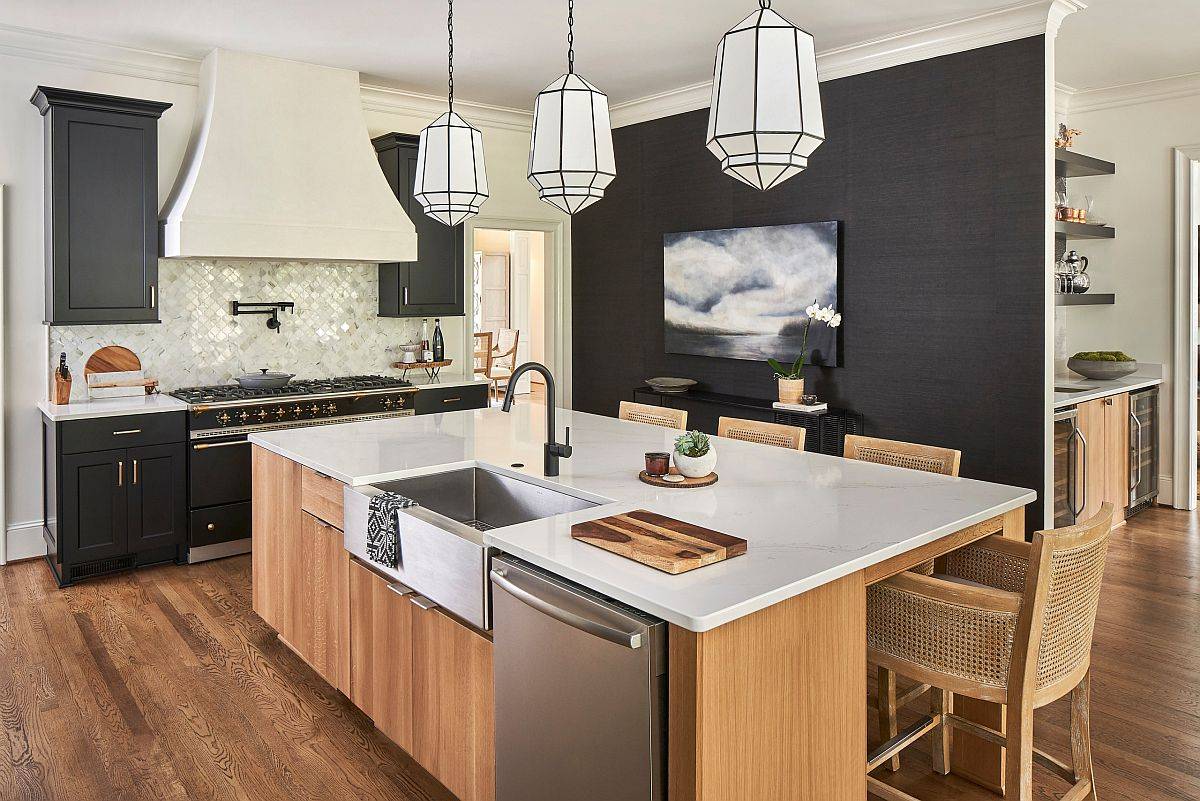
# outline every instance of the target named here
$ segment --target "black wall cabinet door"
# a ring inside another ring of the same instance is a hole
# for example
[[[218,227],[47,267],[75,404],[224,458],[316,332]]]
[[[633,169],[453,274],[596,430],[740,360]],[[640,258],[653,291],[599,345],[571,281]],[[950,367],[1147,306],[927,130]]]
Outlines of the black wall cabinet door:
[[[40,87],[31,100],[44,116],[45,186],[46,322],[56,324],[158,322],[158,230],[157,119],[170,104]]]
[[[124,555],[127,551],[127,502],[126,483],[131,478],[125,449],[66,455],[61,457],[62,503],[62,517],[57,524],[62,547],[77,555],[79,560],[103,559]]]
[[[187,520],[186,450],[184,444],[168,444],[127,449],[126,454],[130,471],[128,489],[128,548],[132,553],[181,543],[185,536]]]
[[[464,314],[464,226],[448,227],[424,214],[420,204],[412,196],[414,174],[418,151],[418,137],[392,133],[373,139],[381,166],[390,185],[414,226],[418,237],[418,261],[409,263],[383,264],[379,265],[380,317],[421,317],[460,316]]]

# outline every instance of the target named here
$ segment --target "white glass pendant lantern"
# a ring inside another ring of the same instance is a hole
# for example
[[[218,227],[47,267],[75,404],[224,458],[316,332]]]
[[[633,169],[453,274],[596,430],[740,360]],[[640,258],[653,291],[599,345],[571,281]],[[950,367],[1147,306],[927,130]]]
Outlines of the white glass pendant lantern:
[[[529,158],[528,180],[538,190],[540,199],[572,215],[601,199],[606,188],[616,175],[607,95],[574,72],[573,33],[573,0],[568,1],[568,71],[540,92],[535,101],[533,128]]]
[[[804,170],[813,151],[825,140],[813,37],[770,9],[771,0],[759,0],[760,8],[725,34],[717,48],[706,146],[721,162],[722,170],[738,180],[761,190],[770,189]]]
[[[453,110],[453,0],[448,0],[448,96],[449,110],[421,131],[413,189],[414,195],[427,215],[449,226],[455,226],[478,213],[482,204],[489,196],[485,167],[482,134]]]

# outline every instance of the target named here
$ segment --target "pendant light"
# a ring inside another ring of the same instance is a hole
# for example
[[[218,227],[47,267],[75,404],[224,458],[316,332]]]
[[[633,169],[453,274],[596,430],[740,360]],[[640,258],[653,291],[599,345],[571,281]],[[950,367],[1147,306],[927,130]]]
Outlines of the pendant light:
[[[482,134],[454,111],[453,44],[453,0],[448,0],[448,111],[440,116],[421,132],[413,192],[426,214],[448,226],[455,226],[478,213],[481,205],[489,196],[485,167]]]
[[[825,140],[813,36],[799,29],[771,9],[771,0],[759,0],[760,8],[726,33],[717,47],[708,128],[708,149],[721,160],[722,170],[734,178],[761,190],[770,189],[804,170],[813,151]]]
[[[540,92],[536,98],[529,161],[528,179],[538,190],[540,199],[572,215],[601,199],[607,186],[616,175],[607,95],[574,72],[573,29],[574,0],[568,0],[568,71]]]

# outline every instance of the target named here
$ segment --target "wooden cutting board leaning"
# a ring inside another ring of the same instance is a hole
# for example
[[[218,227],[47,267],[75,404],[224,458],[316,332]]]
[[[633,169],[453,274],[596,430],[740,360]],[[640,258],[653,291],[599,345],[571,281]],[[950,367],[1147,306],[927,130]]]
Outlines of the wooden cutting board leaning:
[[[746,553],[748,545],[746,540],[645,510],[635,510],[630,512],[572,525],[571,537],[670,574],[682,573]]]

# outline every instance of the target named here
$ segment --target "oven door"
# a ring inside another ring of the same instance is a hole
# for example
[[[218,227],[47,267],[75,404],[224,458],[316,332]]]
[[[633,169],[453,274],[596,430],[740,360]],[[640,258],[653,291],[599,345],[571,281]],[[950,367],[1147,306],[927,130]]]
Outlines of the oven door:
[[[189,442],[189,507],[193,509],[203,507],[247,501],[251,499],[251,447],[246,435],[238,435],[226,438],[216,438]]]

